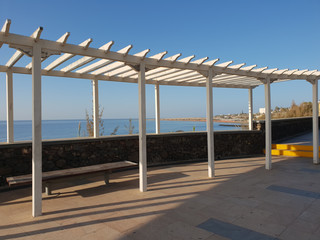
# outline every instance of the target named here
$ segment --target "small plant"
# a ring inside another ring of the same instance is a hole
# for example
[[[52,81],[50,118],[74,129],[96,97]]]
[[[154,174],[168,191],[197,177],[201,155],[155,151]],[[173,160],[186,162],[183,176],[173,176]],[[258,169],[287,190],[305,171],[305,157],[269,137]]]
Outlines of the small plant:
[[[125,127],[128,131],[129,134],[133,134],[133,131],[135,127],[134,126],[132,123],[132,119],[129,119],[129,126],[125,125]]]
[[[94,134],[94,126],[93,115],[93,111],[90,119],[90,116],[87,110],[86,111],[86,123],[87,133],[89,137],[92,137]],[[104,123],[102,119],[103,111],[104,109],[99,107],[99,112],[98,117],[100,137],[104,135]]]
[[[115,127],[115,128],[111,134],[109,135],[116,135],[119,128],[119,126]]]
[[[82,136],[81,135],[81,122],[79,120],[78,129],[78,137]]]
[[[197,131],[196,130],[196,127],[194,125],[193,127],[193,132]]]

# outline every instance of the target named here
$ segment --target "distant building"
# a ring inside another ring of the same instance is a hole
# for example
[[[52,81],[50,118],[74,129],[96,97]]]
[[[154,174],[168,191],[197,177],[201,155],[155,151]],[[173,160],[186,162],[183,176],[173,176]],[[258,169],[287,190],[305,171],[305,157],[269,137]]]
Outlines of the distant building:
[[[261,114],[265,114],[265,108],[259,108],[259,113]]]

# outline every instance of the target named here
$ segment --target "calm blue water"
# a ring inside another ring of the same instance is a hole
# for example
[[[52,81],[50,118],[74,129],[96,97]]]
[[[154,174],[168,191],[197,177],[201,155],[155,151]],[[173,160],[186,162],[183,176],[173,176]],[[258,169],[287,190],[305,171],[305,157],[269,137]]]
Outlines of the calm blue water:
[[[42,135],[43,139],[74,138],[78,136],[78,131],[79,121],[81,124],[81,136],[87,136],[86,129],[86,120],[42,120]],[[162,132],[173,132],[180,131],[189,132],[193,131],[193,127],[195,127],[195,131],[206,131],[206,122],[182,121],[161,121],[160,126]],[[32,136],[32,122],[29,120],[14,121],[14,137],[15,141],[31,140]],[[104,135],[110,135],[116,127],[119,127],[116,135],[123,135],[128,134],[129,119],[104,119]],[[6,141],[6,121],[0,121],[0,142]],[[214,123],[214,131],[235,130],[242,129],[237,127],[227,126],[219,126],[219,123]],[[147,133],[155,133],[155,120],[147,120]],[[132,124],[134,127],[133,133],[137,134],[139,130],[138,119],[132,119]]]

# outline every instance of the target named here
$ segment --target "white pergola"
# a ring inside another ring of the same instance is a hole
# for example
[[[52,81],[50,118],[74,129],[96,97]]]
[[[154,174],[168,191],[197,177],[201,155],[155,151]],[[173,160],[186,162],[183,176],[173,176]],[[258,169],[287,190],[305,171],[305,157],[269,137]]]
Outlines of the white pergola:
[[[312,83],[313,105],[313,164],[319,164],[318,101],[318,80],[320,76],[320,71],[316,70],[280,69],[256,68],[256,64],[248,67],[244,63],[232,65],[233,61],[218,63],[219,59],[207,61],[207,57],[195,60],[194,55],[182,58],[180,53],[166,58],[166,51],[148,57],[149,49],[133,54],[129,54],[132,44],[118,51],[112,51],[113,40],[98,48],[90,48],[92,38],[88,39],[78,45],[66,43],[70,33],[64,33],[56,42],[39,38],[43,29],[39,27],[31,36],[26,36],[10,33],[11,20],[7,20],[0,31],[0,49],[4,43],[17,50],[5,65],[0,65],[0,72],[6,72],[7,116],[7,143],[13,143],[13,74],[32,74],[32,80],[32,211],[34,217],[42,214],[42,163],[41,106],[41,76],[52,76],[93,80],[94,137],[99,137],[98,108],[99,104],[98,91],[98,81],[107,81],[138,83],[139,105],[139,167],[140,189],[141,193],[147,191],[146,116],[145,84],[155,84],[155,101],[156,133],[160,133],[160,108],[159,91],[160,85],[206,87],[207,101],[207,119],[208,177],[214,177],[214,146],[213,123],[213,100],[212,91],[213,87],[248,89],[249,97],[249,129],[252,130],[252,90],[259,85],[264,85],[265,89],[266,126],[265,131],[266,154],[265,161],[266,169],[271,170],[271,116],[270,83],[300,79]],[[31,62],[24,67],[18,67],[14,65],[25,55],[31,58]],[[61,55],[44,68],[41,67],[41,62],[53,55]],[[60,65],[77,56],[81,57],[61,69]]]

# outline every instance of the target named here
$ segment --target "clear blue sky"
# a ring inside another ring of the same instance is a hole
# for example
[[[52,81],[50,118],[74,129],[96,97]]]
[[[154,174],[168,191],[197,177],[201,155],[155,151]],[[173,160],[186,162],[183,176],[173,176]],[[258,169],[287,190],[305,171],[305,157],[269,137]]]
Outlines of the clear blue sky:
[[[235,64],[244,62],[248,65],[256,64],[260,67],[279,68],[320,69],[320,0],[290,0],[246,1],[233,0],[225,1],[191,1],[187,0],[179,1],[99,1],[95,0],[87,1],[36,1],[0,0],[0,26],[8,18],[12,20],[11,32],[28,36],[39,26],[45,27],[41,38],[56,40],[67,31],[72,32],[68,42],[77,44],[91,37],[93,41],[91,46],[98,47],[111,40],[116,41],[112,49],[116,51],[128,45],[133,44],[132,54],[150,48],[149,56],[165,50],[169,52],[168,56],[182,52],[182,57],[195,54],[197,59],[207,56],[211,59],[220,58],[221,62],[233,60]],[[84,118],[85,109],[91,109],[91,89],[89,80],[82,80],[48,77],[43,77],[43,119],[65,119]],[[161,86],[161,117],[205,117],[206,99],[205,88]],[[135,84],[105,82],[100,81],[100,103],[104,108],[104,118],[136,118],[138,114],[138,90]],[[271,90],[272,98],[272,109],[276,106],[289,106],[293,100],[297,103],[311,100],[311,84],[301,80],[272,84]],[[247,112],[248,90],[214,88],[214,114],[222,114]],[[14,111],[15,119],[31,119],[31,76],[14,74]],[[0,119],[5,119],[5,75],[0,72]],[[150,85],[147,88],[147,117],[154,117],[154,86]],[[254,111],[257,112],[259,107],[264,107],[264,88],[260,86],[254,90]],[[0,50],[0,64],[5,64],[14,51],[4,46]],[[30,60],[25,56],[17,66],[25,66]],[[42,66],[45,67],[50,62],[44,61]]]

